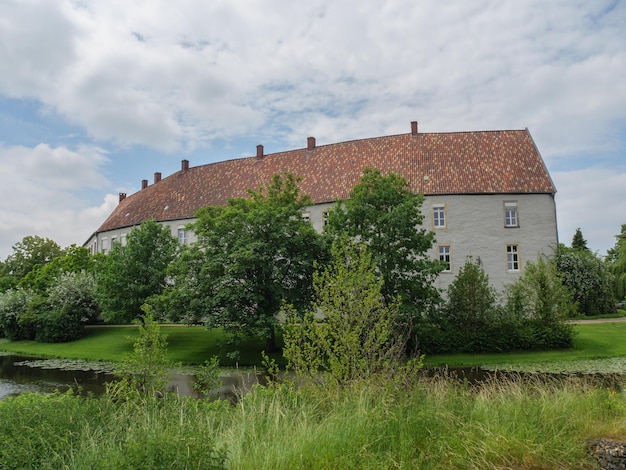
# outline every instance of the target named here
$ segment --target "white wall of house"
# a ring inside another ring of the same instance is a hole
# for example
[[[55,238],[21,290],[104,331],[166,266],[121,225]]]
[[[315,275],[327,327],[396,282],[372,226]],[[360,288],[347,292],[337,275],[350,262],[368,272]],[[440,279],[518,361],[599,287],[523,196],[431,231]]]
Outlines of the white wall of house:
[[[499,291],[518,278],[527,262],[537,260],[539,254],[552,254],[558,245],[555,202],[553,196],[548,194],[502,194],[498,195],[450,195],[425,197],[421,210],[424,220],[424,228],[435,232],[436,242],[429,254],[434,259],[440,258],[440,248],[448,248],[450,263],[450,271],[441,273],[435,284],[439,288],[445,290],[456,276],[468,257],[479,260],[491,283]],[[133,227],[128,227],[95,234],[85,245],[91,248],[93,253],[110,251],[112,243],[123,241]],[[318,232],[322,232],[325,222],[325,214],[334,204],[326,203],[309,207],[303,211],[303,216],[307,218]],[[172,236],[182,241],[179,232],[195,218],[162,222],[170,227]],[[516,219],[507,228],[506,211],[515,208]],[[188,244],[197,241],[195,234],[185,230],[184,242]],[[434,206],[439,208],[438,223],[442,223],[441,215],[443,211],[443,226],[435,225]],[[509,255],[516,257],[517,265],[511,270]],[[507,253],[507,246],[516,246],[516,254]]]
[[[436,242],[431,252],[432,258],[439,258],[441,247],[449,247],[450,257],[450,271],[442,273],[437,280],[437,286],[442,289],[446,289],[470,255],[474,260],[479,260],[492,285],[500,292],[505,286],[515,281],[523,271],[525,263],[536,260],[540,254],[552,255],[558,244],[555,201],[551,194],[503,194],[499,195],[455,195],[426,197],[421,211],[425,217],[424,226],[434,231],[436,235]],[[434,206],[444,207],[445,223],[443,227],[435,227],[434,218]],[[517,218],[517,223],[507,225],[505,211],[516,206]],[[514,253],[507,253],[507,246],[517,246],[517,268],[509,266],[509,255],[515,257]]]

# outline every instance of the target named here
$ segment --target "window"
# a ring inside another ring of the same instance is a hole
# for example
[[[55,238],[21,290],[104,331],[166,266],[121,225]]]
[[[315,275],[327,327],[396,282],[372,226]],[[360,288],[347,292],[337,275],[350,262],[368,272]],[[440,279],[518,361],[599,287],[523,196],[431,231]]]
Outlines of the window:
[[[326,226],[328,222],[328,211],[324,211],[323,214],[323,225]]]
[[[113,248],[113,247],[117,242],[117,238],[118,237],[115,236],[111,237],[111,248]]]
[[[104,237],[106,238],[102,238],[102,253],[106,254],[108,251],[108,238]]]
[[[302,214],[302,218],[304,222],[309,223],[311,222],[310,215],[310,213],[308,212],[303,212]]]
[[[505,227],[519,227],[519,223],[517,206],[517,202],[504,202],[505,223]]]
[[[437,204],[433,206],[433,226],[436,228],[445,228],[446,224],[445,215],[445,204]]]
[[[186,243],[187,236],[186,231],[184,227],[178,227],[178,240],[181,245],[185,245]]]
[[[507,256],[507,271],[519,271],[519,246],[516,244],[510,244],[506,246]]]
[[[121,246],[125,246],[126,244],[126,234],[122,234],[120,238],[120,240]]]
[[[444,268],[443,272],[451,272],[451,265],[450,246],[448,245],[440,245],[439,248],[439,260],[445,263],[446,267]]]

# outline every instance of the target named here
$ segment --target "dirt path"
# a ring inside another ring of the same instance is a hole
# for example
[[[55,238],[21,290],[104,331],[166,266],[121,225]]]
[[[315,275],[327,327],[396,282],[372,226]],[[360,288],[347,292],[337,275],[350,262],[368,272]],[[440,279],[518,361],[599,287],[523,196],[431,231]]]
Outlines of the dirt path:
[[[577,324],[584,324],[603,323],[624,322],[626,322],[626,317],[620,317],[618,318],[603,318],[599,319],[579,320],[574,320],[568,323]]]

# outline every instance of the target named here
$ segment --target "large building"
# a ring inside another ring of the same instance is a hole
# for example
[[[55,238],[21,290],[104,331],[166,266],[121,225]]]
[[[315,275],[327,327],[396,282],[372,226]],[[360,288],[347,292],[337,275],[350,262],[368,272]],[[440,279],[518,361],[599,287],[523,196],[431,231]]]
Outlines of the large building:
[[[438,278],[438,286],[445,289],[469,255],[480,262],[492,283],[498,289],[516,279],[523,270],[526,262],[536,260],[539,255],[553,253],[558,244],[555,199],[556,189],[539,152],[528,130],[433,133],[419,133],[417,122],[412,122],[410,133],[317,146],[315,138],[309,137],[305,148],[269,154],[259,145],[254,156],[193,167],[184,159],[179,171],[165,178],[155,172],[153,184],[144,179],[141,190],[132,195],[120,194],[118,206],[85,243],[94,252],[107,252],[114,243],[125,243],[126,236],[132,228],[151,218],[167,225],[182,244],[196,240],[185,228],[199,208],[210,205],[224,205],[229,197],[246,197],[248,189],[257,189],[269,182],[275,173],[289,172],[301,178],[301,193],[309,195],[315,203],[302,214],[319,231],[323,230],[326,212],[335,201],[347,198],[367,167],[403,175],[416,193],[425,194],[422,210],[425,227],[436,232],[436,242],[430,256],[446,261],[448,267]]]

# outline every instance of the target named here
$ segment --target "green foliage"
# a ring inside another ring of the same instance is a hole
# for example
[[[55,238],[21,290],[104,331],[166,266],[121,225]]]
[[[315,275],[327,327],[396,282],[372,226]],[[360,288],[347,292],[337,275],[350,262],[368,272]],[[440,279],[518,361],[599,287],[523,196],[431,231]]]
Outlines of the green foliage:
[[[590,252],[590,251],[587,245],[587,241],[584,238],[581,229],[577,228],[573,237],[571,246],[573,250],[580,251]]]
[[[615,313],[614,290],[614,278],[612,274],[607,268],[604,262],[588,250],[561,250],[557,253],[556,260],[557,270],[564,285],[570,289],[579,312],[589,316]]]
[[[96,321],[100,311],[99,303],[96,298],[96,286],[95,275],[84,271],[76,272],[62,272],[57,278],[55,284],[48,288],[47,292],[48,304],[52,310],[64,311],[82,323],[88,323]]]
[[[546,324],[552,324],[573,317],[576,311],[574,303],[570,292],[563,284],[556,267],[556,263],[541,255],[535,263],[527,262],[522,275],[515,283],[511,285],[508,294],[509,307],[520,318],[526,318],[535,319]]]
[[[527,262],[521,277],[509,288],[506,307],[507,311],[525,323],[520,335],[530,344],[521,344],[519,349],[529,349],[529,345],[534,345],[538,349],[565,348],[572,346],[573,336],[572,326],[564,321],[576,315],[576,307],[570,291],[562,282],[557,272],[556,263],[542,256],[535,263]]]
[[[267,339],[267,350],[276,350],[275,335],[276,316],[283,301],[296,305],[304,305],[310,297],[314,261],[320,257],[322,252],[320,237],[309,223],[302,220],[301,210],[311,203],[310,198],[300,195],[296,178],[290,174],[274,176],[271,184],[257,191],[249,190],[249,198],[230,199],[226,206],[203,207],[197,214],[198,219],[192,229],[198,234],[201,250],[190,253],[189,270],[180,270],[174,280],[174,290],[179,299],[197,298],[193,306],[193,312],[202,312],[209,327],[221,327],[235,335],[257,335]]]
[[[143,223],[128,234],[126,246],[115,244],[109,255],[99,258],[97,269],[97,295],[105,320],[110,323],[129,323],[141,316],[141,306],[152,296],[161,294],[166,285],[166,269],[176,255],[177,241],[171,235],[169,227],[161,225],[152,219]]]
[[[44,265],[52,261],[53,259],[63,255],[64,251],[57,243],[50,239],[37,236],[25,236],[22,241],[17,243],[12,247],[13,253],[8,256],[5,262],[8,267],[9,274],[13,276],[19,281],[30,272],[38,265]]]
[[[321,272],[317,271],[313,277],[314,299],[309,309],[301,316],[293,307],[285,307],[286,320],[283,353],[290,367],[301,375],[305,374],[314,379],[320,378],[326,386],[332,383],[344,386],[354,380],[365,378],[397,367],[404,354],[406,338],[405,332],[399,330],[398,319],[399,306],[397,302],[386,303],[382,295],[383,281],[376,276],[371,254],[364,245],[356,243],[344,236],[334,243],[331,250],[331,261]]]
[[[207,303],[210,299],[206,294],[210,288],[207,284],[210,278],[206,272],[205,251],[199,244],[183,245],[176,259],[172,261],[167,270],[168,277],[173,280],[172,284],[165,289],[162,294],[153,297],[148,301],[153,308],[156,317],[162,320],[177,323],[182,322],[188,325],[204,324],[208,321],[207,312],[211,309]]]
[[[19,281],[19,286],[30,288],[42,294],[55,285],[59,276],[63,273],[93,272],[95,267],[92,257],[88,248],[72,245],[64,250],[64,254],[55,258],[43,265],[37,265]]]
[[[469,259],[448,288],[447,299],[442,308],[419,322],[417,330],[421,351],[428,354],[504,352],[508,351],[552,349],[572,347],[573,328],[563,322],[573,309],[568,289],[561,285],[553,263],[541,258],[537,264],[527,263],[523,275],[510,289],[506,306],[498,305],[495,290],[490,286],[488,277],[476,263]]]
[[[405,317],[428,311],[439,299],[438,292],[433,284],[442,267],[438,260],[432,260],[428,254],[434,243],[434,233],[418,227],[424,222],[420,209],[423,202],[423,196],[414,193],[402,176],[391,173],[383,177],[379,170],[366,169],[360,181],[351,191],[349,200],[338,202],[330,212],[324,232],[332,239],[336,239],[340,234],[345,233],[364,242],[371,252],[379,274],[383,280],[382,293],[386,302],[391,304],[396,298],[400,299],[402,312]]]
[[[222,385],[222,381],[220,377],[221,373],[218,356],[214,356],[209,360],[205,361],[199,368],[199,370],[195,375],[196,381],[191,384],[194,390],[204,397],[218,397],[220,393],[215,391]]]
[[[36,296],[33,291],[26,289],[10,289],[0,294],[0,331],[3,336],[13,341],[27,339],[31,339],[30,334],[30,329],[24,327],[24,319],[27,315],[28,310],[32,301]]]
[[[618,300],[626,300],[626,224],[622,224],[620,234],[616,236],[617,241],[615,246],[607,252],[607,260],[610,271],[612,272],[615,278],[614,292],[615,296]]]
[[[171,364],[167,359],[167,340],[165,335],[161,334],[158,322],[154,321],[149,306],[144,304],[144,310],[139,327],[139,333],[133,345],[133,352],[119,366],[116,370],[121,379],[118,383],[109,384],[108,392],[110,396],[127,399],[135,397],[145,398],[163,394],[169,379]]]

